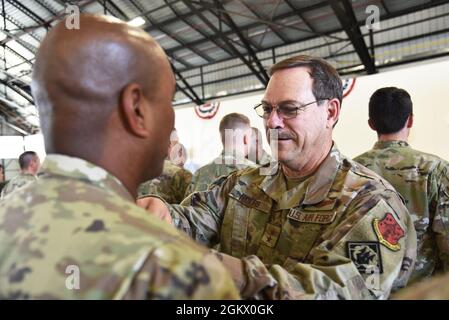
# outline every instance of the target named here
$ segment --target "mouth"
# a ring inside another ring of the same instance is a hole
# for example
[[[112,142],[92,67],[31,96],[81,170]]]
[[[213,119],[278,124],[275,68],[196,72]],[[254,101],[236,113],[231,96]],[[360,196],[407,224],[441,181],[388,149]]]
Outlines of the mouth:
[[[280,137],[276,139],[274,139],[272,140],[279,141],[288,141],[293,139],[289,137]]]

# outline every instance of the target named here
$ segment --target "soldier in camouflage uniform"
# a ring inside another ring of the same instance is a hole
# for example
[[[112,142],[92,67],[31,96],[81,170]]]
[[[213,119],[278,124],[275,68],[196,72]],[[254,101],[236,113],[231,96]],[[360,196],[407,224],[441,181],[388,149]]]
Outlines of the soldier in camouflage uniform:
[[[39,170],[40,166],[40,160],[38,155],[33,151],[26,151],[20,155],[18,160],[20,168],[20,173],[9,181],[4,187],[1,192],[1,200],[7,195],[37,180],[37,176],[36,175]]]
[[[164,51],[147,33],[114,18],[103,16],[80,15],[80,29],[66,29],[64,21],[53,27],[41,44],[34,67],[32,89],[38,109],[47,153],[40,180],[13,194],[0,204],[0,298],[7,299],[217,299],[239,298],[231,277],[215,255],[200,247],[174,228],[151,216],[133,203],[139,183],[160,174],[175,116],[171,104],[175,89],[175,79]]]
[[[138,198],[150,195],[155,195],[164,199],[167,203],[178,204],[183,200],[187,189],[192,179],[192,174],[181,166],[175,165],[175,163],[180,163],[180,156],[178,151],[182,148],[179,141],[176,129],[173,129],[170,138],[170,145],[168,151],[168,159],[165,160],[162,174],[158,177],[145,182],[140,185],[138,189]],[[185,155],[182,153],[181,157]]]
[[[222,260],[231,272],[244,298],[287,299],[384,299],[389,297],[390,292],[406,285],[416,259],[416,235],[412,221],[399,195],[389,183],[378,175],[340,154],[332,139],[332,130],[338,119],[342,97],[342,83],[335,69],[322,59],[305,56],[296,56],[280,62],[273,66],[269,83],[262,103],[254,108],[263,119],[272,149],[277,146],[279,163],[267,171],[268,167],[241,170],[221,178],[207,191],[193,193],[179,205],[168,205],[156,198],[141,199],[143,207],[176,226],[204,245],[213,246],[219,242]]]
[[[5,175],[4,168],[2,164],[0,164],[0,194],[3,188],[7,183],[7,181],[5,181]]]
[[[219,128],[220,134],[224,149],[221,154],[210,163],[198,169],[195,173],[185,195],[186,196],[195,191],[204,191],[208,189],[209,185],[221,176],[226,176],[234,171],[256,166],[253,162],[246,159],[250,149],[251,133],[250,121],[246,116],[236,113],[232,113],[227,115],[221,120]]]
[[[417,248],[417,259],[410,283],[418,281],[431,276],[436,273],[449,271],[449,163],[437,156],[412,149],[407,141],[413,122],[413,111],[412,101],[409,94],[404,90],[392,87],[378,89],[372,96],[369,105],[369,123],[372,129],[377,131],[379,141],[374,145],[373,149],[353,159],[379,174],[390,182],[403,197],[413,220],[417,234],[418,243]]]
[[[250,151],[247,158],[254,162],[258,165],[263,165],[276,161],[271,158],[271,157],[263,148],[262,135],[260,131],[255,127],[252,127],[252,133],[251,138]]]
[[[174,204],[180,204],[192,179],[192,174],[187,170],[174,164],[169,160],[165,160],[162,174],[158,177],[149,181],[145,182],[138,187],[138,198],[150,195],[156,195],[164,199],[167,203]]]

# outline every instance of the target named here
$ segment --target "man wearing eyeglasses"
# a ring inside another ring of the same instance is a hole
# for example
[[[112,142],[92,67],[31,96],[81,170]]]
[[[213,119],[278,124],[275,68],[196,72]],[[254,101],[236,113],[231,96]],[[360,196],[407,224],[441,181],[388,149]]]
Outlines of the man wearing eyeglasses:
[[[377,175],[340,154],[332,139],[332,131],[339,118],[342,96],[342,84],[336,70],[324,60],[307,56],[298,56],[276,63],[271,70],[271,77],[262,102],[254,108],[263,119],[269,143],[279,162],[266,173],[268,167],[239,171],[217,181],[208,191],[193,193],[179,205],[164,205],[161,200],[148,198],[144,206],[203,244],[211,247],[219,243],[221,252],[217,254],[231,272],[244,298],[281,299],[387,299],[391,291],[406,285],[416,257],[416,236],[413,224],[400,197],[390,184]]]

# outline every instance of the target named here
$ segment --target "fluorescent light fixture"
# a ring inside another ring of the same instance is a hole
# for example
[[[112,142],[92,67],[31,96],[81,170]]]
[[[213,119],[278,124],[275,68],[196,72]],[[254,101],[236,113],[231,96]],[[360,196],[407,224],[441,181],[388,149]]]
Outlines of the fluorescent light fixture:
[[[145,24],[146,22],[143,18],[139,16],[140,17],[137,17],[129,21],[128,20],[128,24],[135,27],[139,27]]]

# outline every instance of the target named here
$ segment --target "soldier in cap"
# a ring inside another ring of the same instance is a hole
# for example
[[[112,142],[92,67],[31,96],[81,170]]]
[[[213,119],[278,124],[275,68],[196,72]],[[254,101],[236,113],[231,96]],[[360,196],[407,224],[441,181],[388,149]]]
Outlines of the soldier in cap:
[[[417,259],[410,283],[414,283],[437,273],[449,271],[449,163],[439,157],[413,149],[408,142],[409,133],[413,125],[413,104],[410,96],[407,91],[394,87],[379,88],[371,97],[369,104],[369,117],[368,124],[378,134],[378,140],[372,149],[353,159],[379,174],[391,183],[405,200],[406,205],[413,220],[417,235]]]
[[[80,15],[80,29],[67,29],[62,21],[49,32],[40,46],[33,72],[32,91],[38,108],[47,155],[42,167],[42,176],[37,182],[13,194],[0,204],[0,299],[230,299],[239,297],[233,281],[215,255],[197,245],[186,236],[135,205],[138,184],[161,173],[174,121],[174,114],[171,103],[175,90],[175,79],[164,51],[148,34],[119,20],[105,16]]]
[[[341,154],[332,139],[333,128],[338,121],[342,99],[342,82],[336,70],[327,62],[319,58],[301,55],[278,62],[271,68],[271,76],[262,102],[254,108],[263,119],[271,149],[277,148],[278,162],[275,166],[247,169],[233,173],[216,181],[207,191],[193,193],[179,205],[169,205],[156,198],[143,198],[141,205],[168,222],[173,224],[204,245],[213,246],[219,243],[221,259],[231,272],[244,298],[287,299],[387,299],[391,291],[405,286],[412,270],[416,256],[416,235],[412,221],[400,196],[386,180]]]

